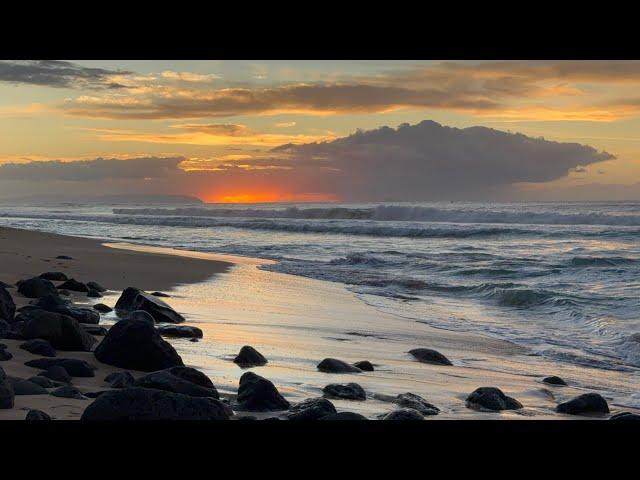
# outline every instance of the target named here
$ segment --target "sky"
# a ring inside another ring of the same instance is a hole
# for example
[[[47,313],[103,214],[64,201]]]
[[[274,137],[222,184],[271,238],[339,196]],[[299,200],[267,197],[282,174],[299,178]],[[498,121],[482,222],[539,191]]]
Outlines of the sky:
[[[0,198],[52,195],[166,194],[192,195],[209,202],[488,200],[640,200],[640,62],[630,61],[27,61],[0,61]]]

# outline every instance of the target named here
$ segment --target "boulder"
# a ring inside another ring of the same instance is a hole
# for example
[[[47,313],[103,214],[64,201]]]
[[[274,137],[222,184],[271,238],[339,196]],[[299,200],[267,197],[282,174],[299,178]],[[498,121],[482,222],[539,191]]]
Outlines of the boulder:
[[[109,384],[113,388],[126,388],[134,385],[135,379],[131,373],[127,371],[120,372],[114,372],[110,374],[105,377],[105,382]]]
[[[158,298],[134,287],[128,287],[122,293],[115,306],[116,312],[120,316],[135,310],[142,310],[148,312],[154,319],[158,323],[180,323],[186,320],[167,304]]]
[[[157,297],[170,297],[170,295],[161,292],[155,291],[150,294]]]
[[[272,382],[252,372],[247,372],[241,376],[238,392],[237,399],[240,410],[251,411],[270,411],[285,410],[289,408],[289,403],[278,391]]]
[[[326,358],[317,365],[317,370],[327,373],[361,373],[362,370],[341,360],[330,358]]]
[[[609,413],[609,408],[607,402],[600,394],[594,393],[586,393],[578,396],[567,402],[559,404],[556,408],[556,412],[576,415],[594,413],[603,413],[601,414]]]
[[[66,255],[59,255],[55,257],[56,259],[67,260],[72,260],[73,258],[73,257]]]
[[[175,325],[164,325],[157,327],[158,332],[163,336],[171,337],[186,338],[202,338],[203,334],[202,330],[196,327],[191,326]]]
[[[98,324],[100,320],[100,314],[90,308],[79,307],[71,305],[69,305],[68,301],[59,297],[47,295],[39,299],[30,305],[20,308],[21,313],[39,309],[62,314],[73,318],[80,323],[87,324]]]
[[[107,334],[102,341],[96,348],[94,353],[98,361],[121,368],[150,372],[183,365],[182,359],[171,345],[163,339],[153,326],[144,320],[131,320],[127,319],[118,322],[110,328]]]
[[[230,415],[229,408],[217,399],[206,397],[194,397],[161,390],[134,387],[118,390],[109,391],[101,395],[90,405],[86,408],[82,415],[81,420],[98,421],[138,420],[227,420]]]
[[[522,408],[522,404],[513,398],[505,395],[500,389],[493,387],[480,387],[470,394],[466,400],[466,406],[473,409],[497,411],[518,409]]]
[[[94,281],[90,281],[86,284],[89,289],[94,290],[98,292],[103,292],[107,291],[107,289],[98,283]]]
[[[32,410],[29,410],[25,418],[26,421],[50,421],[52,420],[50,416],[46,413],[40,410],[34,409],[30,409]]]
[[[4,349],[0,349],[0,361],[7,361],[12,359],[14,357],[13,356],[8,350]]]
[[[72,378],[69,374],[63,367],[59,366],[52,366],[45,371],[38,374],[38,375],[52,380],[57,382],[66,383],[71,383]]]
[[[423,348],[415,348],[417,349],[410,350],[409,353],[420,362],[425,363],[450,366],[453,365],[452,362],[443,355],[435,350],[431,349]]]
[[[543,379],[543,382],[550,385],[561,386],[566,386],[567,384],[563,379],[557,376],[551,376]]]
[[[73,278],[67,280],[61,284],[56,288],[60,289],[64,289],[66,290],[85,293],[89,291],[89,289],[86,284],[78,281]]]
[[[287,416],[289,420],[298,421],[308,421],[317,420],[328,415],[335,414],[337,413],[334,405],[328,400],[324,398],[311,398],[292,406]]]
[[[14,407],[14,398],[15,396],[13,388],[2,367],[0,367],[0,409],[9,409]]]
[[[13,322],[16,309],[16,307],[11,295],[4,287],[0,287],[0,320],[2,320],[9,323]]]
[[[134,310],[134,301],[137,296],[143,290],[133,287],[126,287],[123,291],[116,303],[115,308],[118,315],[126,316],[126,314]]]
[[[87,294],[87,297],[94,298],[101,298],[102,296],[102,294],[96,290],[90,289]]]
[[[84,330],[76,320],[66,315],[44,310],[31,310],[22,313],[18,316],[24,323],[21,332],[22,336],[26,339],[43,339],[48,340],[51,345],[58,350],[75,351],[90,351],[97,340]]]
[[[57,296],[58,294],[55,286],[51,281],[37,277],[31,278],[17,282],[18,292],[28,298],[40,298],[47,295]]]
[[[369,420],[364,416],[354,412],[337,412],[339,413],[329,414],[318,419],[321,421],[362,421]]]
[[[211,380],[203,373],[193,368],[184,366],[178,366],[167,369],[173,375],[205,388],[211,389],[215,388]]]
[[[81,359],[57,358],[42,358],[40,359],[36,359],[25,362],[25,365],[34,368],[46,370],[54,366],[59,366],[64,368],[68,374],[74,377],[82,377],[87,378],[95,376],[96,367]]]
[[[38,384],[29,380],[22,379],[18,378],[8,378],[13,388],[15,395],[45,395],[49,393],[45,388]]]
[[[64,273],[60,272],[47,272],[40,274],[39,277],[40,278],[51,281],[64,281],[68,280],[68,278]]]
[[[264,365],[268,362],[266,358],[251,346],[245,345],[241,349],[233,361],[240,366],[245,368],[255,366],[260,366]]]
[[[82,400],[86,400],[88,398],[82,394],[77,388],[70,385],[66,385],[58,388],[52,391],[51,395],[58,397]]]
[[[620,412],[610,417],[609,420],[614,421],[640,421],[640,415],[638,414],[627,412]]]
[[[363,388],[358,383],[348,383],[346,384],[330,384],[324,387],[323,390],[324,396],[328,398],[352,400],[358,400],[362,401],[366,400],[366,394]]]
[[[21,346],[18,347],[35,355],[47,357],[56,357],[56,351],[52,345],[46,340],[40,339],[33,339],[19,345]]]
[[[183,376],[178,376],[173,374],[172,369],[168,369],[150,373],[139,378],[134,382],[134,386],[138,387],[155,389],[168,391],[196,397],[209,397],[219,399],[219,394],[215,387],[205,387],[191,381]],[[180,367],[186,369],[191,367]]]
[[[53,388],[56,386],[60,386],[58,382],[54,382],[50,379],[46,377],[42,376],[35,376],[28,379],[29,381],[38,385],[44,388]]]
[[[7,289],[15,288],[14,287],[14,286],[5,282],[1,281],[0,282],[0,287]]]
[[[399,409],[392,412],[385,414],[381,416],[381,420],[390,421],[419,421],[424,420],[423,415],[419,412],[415,410],[411,409]]]
[[[11,331],[11,325],[7,322],[4,320],[0,320],[0,338],[5,338],[5,335]]]
[[[393,401],[401,407],[415,410],[426,416],[437,415],[440,411],[437,407],[433,405],[420,396],[412,393],[406,393],[397,395]]]
[[[98,311],[102,313],[108,313],[112,311],[113,309],[110,307],[102,303],[98,303],[98,304],[93,305],[93,308]]]
[[[92,335],[105,336],[108,332],[108,330],[104,327],[98,325],[80,324],[83,329],[88,333]]]
[[[130,312],[126,318],[128,320],[138,320],[143,321],[155,327],[155,321],[153,317],[147,312],[140,310],[135,310]]]
[[[353,364],[354,367],[358,368],[363,371],[374,371],[374,367],[372,363],[368,361],[364,360],[366,361],[360,361]]]

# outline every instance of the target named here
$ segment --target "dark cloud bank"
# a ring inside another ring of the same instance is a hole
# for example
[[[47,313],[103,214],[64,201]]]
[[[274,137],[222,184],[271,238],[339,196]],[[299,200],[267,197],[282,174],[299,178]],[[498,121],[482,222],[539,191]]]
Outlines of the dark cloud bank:
[[[140,193],[200,194],[225,191],[248,192],[267,189],[296,194],[325,194],[346,200],[403,200],[516,199],[517,191],[514,185],[524,182],[544,182],[564,177],[571,169],[615,158],[611,154],[575,143],[560,143],[479,127],[461,129],[445,127],[432,121],[425,121],[415,125],[404,124],[396,129],[387,127],[357,133],[331,142],[296,145],[283,145],[272,150],[270,157],[257,160],[243,160],[242,165],[226,164],[213,171],[184,171],[179,167],[184,158],[149,158],[123,161],[99,159],[72,163],[50,162],[5,165],[0,168],[0,179],[36,183],[42,190],[49,183],[74,182],[79,189],[88,188],[83,183],[90,182],[95,193],[115,193],[111,189]]]

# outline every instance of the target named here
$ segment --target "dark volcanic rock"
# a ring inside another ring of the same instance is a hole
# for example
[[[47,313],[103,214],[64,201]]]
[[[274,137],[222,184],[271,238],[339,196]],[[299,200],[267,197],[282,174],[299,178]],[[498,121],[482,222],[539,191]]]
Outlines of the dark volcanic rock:
[[[97,325],[81,324],[82,328],[87,332],[92,335],[105,336],[108,332],[108,330],[104,327]]]
[[[236,356],[233,361],[242,367],[248,367],[265,365],[268,362],[266,358],[255,349],[251,346],[245,345],[241,349],[237,356]]]
[[[102,313],[108,313],[112,311],[113,309],[110,307],[102,303],[98,303],[98,304],[93,305],[93,308],[98,311]]]
[[[440,353],[432,349],[422,348],[417,348],[408,352],[412,355],[420,362],[425,363],[451,366],[452,362]]]
[[[610,417],[609,420],[614,421],[640,421],[640,415],[628,412],[620,412]]]
[[[423,398],[418,395],[409,392],[402,394],[396,396],[394,402],[401,407],[415,410],[426,416],[431,415],[437,415],[440,411],[437,407],[428,402]]]
[[[50,416],[46,413],[40,410],[34,409],[30,409],[32,410],[29,410],[25,418],[26,421],[50,421],[52,420]]]
[[[567,384],[563,379],[557,376],[551,376],[543,379],[543,382],[547,384],[559,386],[566,386]]]
[[[203,373],[193,368],[184,366],[178,366],[167,369],[171,374],[175,376],[188,381],[195,384],[209,389],[213,389],[215,388],[211,380]]]
[[[609,413],[608,405],[605,399],[600,395],[596,393],[586,393],[578,396],[567,402],[559,404],[556,408],[556,412],[577,415],[588,413]]]
[[[44,272],[46,273],[42,273],[39,277],[46,280],[53,281],[64,281],[68,280],[68,278],[64,273],[60,272]]]
[[[353,400],[366,400],[366,394],[363,388],[356,383],[350,383],[346,384],[329,384],[323,388],[324,396],[330,398]]]
[[[171,308],[170,306],[158,298],[134,287],[129,287],[123,291],[115,306],[116,312],[121,316],[135,310],[142,310],[148,312],[154,319],[158,323],[180,323],[185,321],[184,317]]]
[[[278,391],[272,382],[252,372],[247,372],[241,376],[238,392],[237,401],[241,410],[252,411],[266,411],[285,410],[289,408],[289,403]]]
[[[493,387],[480,387],[470,394],[466,400],[466,406],[473,409],[498,411],[518,409],[522,408],[522,404],[513,398],[505,395],[500,389]]]
[[[13,356],[10,352],[5,349],[0,349],[0,361],[7,361],[12,359],[14,357]]]
[[[59,366],[52,366],[45,371],[38,374],[38,376],[42,376],[57,382],[67,383],[71,382],[72,378],[69,374],[63,367]]]
[[[151,315],[147,312],[140,310],[135,310],[130,312],[126,318],[128,320],[136,320],[143,321],[147,323],[152,326],[155,326],[155,321]]]
[[[419,421],[424,420],[423,415],[419,412],[415,410],[411,409],[399,409],[382,416],[381,419],[388,421]]]
[[[72,291],[81,292],[86,292],[90,291],[87,285],[72,278],[57,286],[58,289],[64,289]]]
[[[83,420],[101,420],[105,421],[124,420],[228,420],[230,412],[228,407],[218,400],[210,397],[195,397],[159,390],[135,387],[106,392],[98,397],[93,403],[86,408],[81,418]]]
[[[59,297],[47,295],[39,299],[31,305],[20,308],[21,313],[39,309],[62,314],[73,318],[80,323],[87,324],[98,324],[100,320],[100,314],[90,308],[78,307],[68,304],[68,301]]]
[[[113,388],[126,388],[134,385],[135,379],[130,372],[126,371],[120,372],[114,372],[108,375],[104,380]]]
[[[300,421],[308,421],[317,420],[328,415],[335,414],[337,413],[335,407],[331,402],[324,398],[311,398],[292,406],[287,416],[289,420]]]
[[[372,363],[368,361],[364,360],[366,361],[360,361],[353,364],[356,368],[358,368],[363,371],[374,371],[374,367]]]
[[[147,374],[137,379],[134,384],[136,387],[149,388],[168,391],[196,397],[209,397],[219,399],[218,391],[213,386],[209,387],[205,387],[191,381],[186,378],[174,374],[171,369],[167,369]],[[186,369],[191,367],[180,367]]]
[[[19,293],[28,298],[40,298],[46,295],[58,296],[58,293],[55,286],[51,281],[37,277],[31,278],[17,282],[18,290]]]
[[[319,421],[362,421],[369,420],[364,416],[354,412],[339,412],[334,414],[330,414],[320,418]]]
[[[101,362],[121,368],[138,370],[150,372],[183,365],[182,359],[171,345],[162,338],[153,325],[141,320],[130,320],[126,319],[118,322],[112,326],[102,341],[95,349],[95,356]]]
[[[49,393],[45,388],[38,384],[29,380],[27,380],[16,378],[9,378],[9,380],[12,385],[15,395],[45,395]]]
[[[56,357],[56,351],[52,345],[46,340],[40,339],[32,339],[20,345],[19,348],[27,351],[35,355],[38,355],[46,357]]]
[[[328,373],[359,373],[363,371],[360,369],[341,360],[330,358],[326,358],[317,365],[317,369],[323,372]]]
[[[82,377],[86,378],[95,376],[96,367],[83,360],[78,359],[58,358],[43,358],[39,359],[36,359],[25,362],[25,365],[34,368],[46,370],[54,366],[62,366],[68,373],[68,374],[74,377]]]
[[[90,351],[96,341],[94,337],[85,331],[75,319],[63,314],[41,310],[30,310],[21,313],[18,317],[25,322],[21,331],[22,336],[26,339],[36,339],[36,338],[48,340],[53,347],[59,350],[76,351]]]
[[[35,376],[28,379],[29,381],[38,385],[44,388],[52,388],[56,386],[59,386],[58,383],[55,383],[50,379],[46,377],[42,376]]]
[[[88,297],[95,298],[101,298],[102,296],[102,294],[96,290],[90,289],[87,294]]]
[[[98,292],[103,292],[107,291],[107,289],[98,283],[94,281],[90,281],[86,284],[89,289],[94,290]]]
[[[51,395],[58,397],[74,399],[85,400],[87,399],[77,388],[69,385],[67,385],[58,388],[52,391]]]
[[[10,323],[13,322],[16,309],[16,307],[11,295],[4,287],[0,287],[0,320],[2,320]]]
[[[202,330],[196,327],[191,326],[173,325],[163,325],[158,327],[157,328],[158,332],[163,336],[185,338],[202,338],[203,334]]]
[[[14,400],[15,394],[12,385],[1,366],[0,368],[0,409],[9,409],[14,407]]]
[[[156,291],[151,293],[151,295],[158,297],[165,297],[167,298],[171,296],[167,294],[161,292]]]
[[[9,325],[9,323],[4,320],[0,320],[0,338],[4,338],[7,333],[11,331],[11,325]]]

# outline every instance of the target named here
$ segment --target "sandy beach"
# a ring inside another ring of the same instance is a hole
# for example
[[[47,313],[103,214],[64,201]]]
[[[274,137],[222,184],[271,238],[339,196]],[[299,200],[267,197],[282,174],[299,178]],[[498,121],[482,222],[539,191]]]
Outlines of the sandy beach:
[[[186,318],[185,324],[200,327],[205,335],[197,344],[186,339],[168,339],[187,365],[207,374],[224,399],[234,401],[240,376],[247,371],[231,361],[243,345],[252,345],[269,359],[269,364],[251,370],[271,380],[291,405],[321,395],[325,384],[356,382],[367,392],[367,401],[331,399],[337,410],[359,413],[372,420],[397,408],[387,397],[409,392],[417,394],[439,408],[440,413],[427,419],[573,419],[586,417],[555,413],[557,404],[612,383],[625,383],[625,378],[616,372],[588,371],[593,381],[588,386],[571,380],[585,377],[585,367],[556,364],[510,342],[475,334],[446,331],[383,313],[367,305],[341,285],[257,269],[266,260],[121,244],[106,245],[97,240],[6,228],[0,228],[0,280],[9,284],[50,271],[60,271],[80,281],[97,281],[107,289],[103,297],[94,299],[73,291],[70,298],[82,307],[101,302],[113,307],[123,289],[133,286],[149,292],[159,290],[170,294],[164,300]],[[73,399],[44,395],[16,395],[14,409],[0,409],[0,419],[22,420],[30,408],[44,411],[54,419],[78,419],[93,399]],[[521,409],[489,412],[466,408],[465,398],[478,387],[497,387],[523,404]],[[103,379],[111,373],[124,370],[99,362],[92,352],[63,352],[57,357],[83,359],[97,368],[94,377],[73,378],[73,383],[83,394],[112,389]],[[8,377],[30,378],[40,371],[23,363],[39,357],[19,348],[23,340],[1,339],[14,358],[0,363]],[[351,362],[367,360],[375,365],[375,371],[355,374],[326,374],[315,367],[324,358],[336,358]],[[418,362],[407,351],[418,347],[436,349],[452,361],[451,367]],[[561,387],[544,384],[542,378],[557,374],[570,384]],[[114,313],[103,314],[99,325],[110,327],[118,320]],[[13,288],[9,290],[18,308],[30,302]],[[610,404],[611,413],[633,410]],[[275,414],[250,413],[263,418]],[[145,373],[130,370],[135,378]],[[588,417],[606,419],[608,414]],[[56,259],[63,254],[72,259]],[[237,417],[249,414],[236,411]]]

